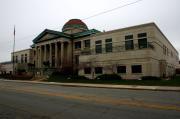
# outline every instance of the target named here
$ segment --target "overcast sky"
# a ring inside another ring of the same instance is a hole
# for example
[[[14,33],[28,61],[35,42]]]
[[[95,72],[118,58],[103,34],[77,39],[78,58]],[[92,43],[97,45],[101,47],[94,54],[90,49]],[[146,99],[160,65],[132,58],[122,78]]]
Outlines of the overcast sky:
[[[10,61],[10,53],[12,52],[13,40],[13,30],[14,24],[16,27],[16,50],[27,49],[32,45],[32,40],[46,28],[54,30],[61,31],[62,27],[69,19],[76,18],[83,19],[98,13],[131,3],[138,0],[0,0],[0,62],[6,61]],[[180,53],[180,0],[143,0],[132,5],[103,14],[89,19],[83,20],[89,28],[94,28],[102,31],[104,30],[106,31],[136,25],[151,22],[155,22],[170,41]]]

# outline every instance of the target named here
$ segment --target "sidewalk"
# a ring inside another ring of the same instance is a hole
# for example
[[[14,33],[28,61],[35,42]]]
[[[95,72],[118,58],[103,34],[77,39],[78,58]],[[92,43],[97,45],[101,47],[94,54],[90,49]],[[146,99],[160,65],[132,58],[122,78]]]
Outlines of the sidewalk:
[[[64,83],[52,82],[48,82],[34,81],[30,81],[14,80],[2,80],[5,81],[15,82],[30,83],[40,84],[51,85],[67,86],[74,87],[83,87],[98,88],[102,88],[117,89],[123,89],[138,90],[146,90],[161,91],[176,91],[180,92],[180,87],[176,87],[162,86],[147,86],[131,85],[117,85],[101,84],[95,84],[79,83]]]

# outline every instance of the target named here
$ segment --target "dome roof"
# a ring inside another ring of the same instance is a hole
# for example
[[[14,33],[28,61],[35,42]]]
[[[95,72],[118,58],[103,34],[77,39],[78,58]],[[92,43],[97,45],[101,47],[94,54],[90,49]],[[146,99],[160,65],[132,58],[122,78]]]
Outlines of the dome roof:
[[[82,20],[78,19],[72,19],[67,22],[65,24],[62,29],[63,32],[74,29],[79,29],[85,31],[83,30],[88,30],[88,27],[87,26]]]

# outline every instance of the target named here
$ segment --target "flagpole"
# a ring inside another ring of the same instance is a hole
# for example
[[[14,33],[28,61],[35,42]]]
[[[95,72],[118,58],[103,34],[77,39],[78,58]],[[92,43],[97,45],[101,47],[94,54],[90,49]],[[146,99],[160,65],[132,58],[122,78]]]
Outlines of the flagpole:
[[[14,26],[14,30],[13,37],[14,35],[13,40],[13,55],[12,53],[13,57],[13,76],[15,73],[15,63],[14,65],[15,61],[14,53],[15,51],[15,24]]]

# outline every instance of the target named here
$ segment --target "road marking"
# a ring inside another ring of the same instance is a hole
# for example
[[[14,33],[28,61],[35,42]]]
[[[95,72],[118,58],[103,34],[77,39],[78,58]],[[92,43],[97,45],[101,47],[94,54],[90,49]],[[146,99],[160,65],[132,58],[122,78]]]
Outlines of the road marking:
[[[17,92],[23,92],[34,93],[44,95],[61,97],[66,99],[86,101],[95,103],[108,104],[117,106],[124,105],[136,107],[150,108],[152,109],[169,110],[180,111],[180,106],[170,105],[156,103],[146,102],[142,100],[133,99],[135,100],[129,99],[117,99],[109,97],[103,97],[92,95],[85,95],[71,94],[59,93],[55,93],[50,91],[46,91],[41,89],[33,89],[30,87],[22,88],[21,86],[21,89],[19,88],[8,87],[7,89],[9,90],[10,89]]]

